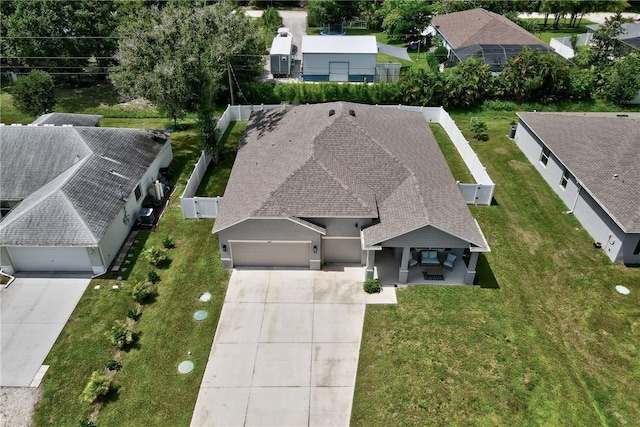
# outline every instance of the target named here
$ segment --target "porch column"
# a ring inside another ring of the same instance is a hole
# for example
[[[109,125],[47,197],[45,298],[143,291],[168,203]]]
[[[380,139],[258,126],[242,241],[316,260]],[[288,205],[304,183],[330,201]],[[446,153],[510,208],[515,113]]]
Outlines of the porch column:
[[[365,277],[366,279],[373,278],[374,278],[375,253],[377,251],[373,250],[370,250],[366,251],[366,268]]]
[[[409,274],[408,264],[410,256],[410,247],[404,247],[403,249],[401,261],[399,270],[399,274],[398,283],[407,283],[408,279],[408,272]]]
[[[467,284],[473,284],[475,277],[478,258],[479,253],[477,252],[471,252],[464,283]]]

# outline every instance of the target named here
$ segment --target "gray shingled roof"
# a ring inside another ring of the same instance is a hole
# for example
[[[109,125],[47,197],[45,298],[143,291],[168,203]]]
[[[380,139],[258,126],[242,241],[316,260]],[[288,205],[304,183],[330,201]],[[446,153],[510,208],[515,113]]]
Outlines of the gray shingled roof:
[[[455,50],[468,46],[477,45],[504,45],[542,45],[546,47],[545,43],[504,16],[479,8],[436,16],[432,17],[431,25],[435,27]]]
[[[41,116],[31,123],[34,125],[52,125],[59,126],[66,125],[96,127],[102,117],[101,115],[75,114],[67,113],[49,113]]]
[[[257,112],[252,114],[241,146],[237,155],[213,232],[218,232],[246,219],[260,217],[331,217],[378,218],[377,223],[363,230],[365,245],[370,246],[430,224],[481,247],[486,245],[464,201],[442,154],[423,116],[419,113],[344,102],[336,102]],[[349,114],[349,110],[355,111],[355,118]],[[336,114],[328,116],[332,108]]]
[[[621,113],[629,117],[619,117],[620,113],[518,113],[521,120],[556,156],[580,183],[611,216],[616,223],[626,232],[640,233],[640,153],[640,113]],[[614,174],[619,175],[614,180]]]
[[[23,200],[0,223],[0,241],[4,245],[94,245],[98,243],[125,203],[119,195],[129,195],[160,152],[166,140],[165,136],[146,130],[83,127],[0,126],[0,197],[4,200]]]

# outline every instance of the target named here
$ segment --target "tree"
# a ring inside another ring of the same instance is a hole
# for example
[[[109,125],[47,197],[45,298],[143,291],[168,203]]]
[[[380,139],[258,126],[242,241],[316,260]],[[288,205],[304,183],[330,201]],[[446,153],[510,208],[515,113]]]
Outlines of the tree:
[[[48,68],[59,73],[78,72],[79,68],[85,66],[91,58],[95,58],[99,66],[108,66],[116,47],[115,31],[118,21],[113,17],[116,10],[115,4],[111,1],[89,0],[12,0],[11,2],[3,1],[3,36],[2,54],[10,66],[20,66]],[[8,2],[11,7],[4,5]]]
[[[262,54],[264,47],[254,23],[230,2],[221,1],[204,7],[189,8],[171,5],[166,6],[160,10],[154,6],[140,12],[138,19],[123,23],[119,30],[119,49],[116,57],[120,64],[112,70],[111,79],[118,91],[127,98],[145,97],[163,109],[165,113],[175,121],[187,111],[198,112],[199,120],[213,120],[213,107],[215,99],[227,85],[227,71],[229,66],[234,79],[252,78],[262,72]],[[212,152],[217,161],[217,142],[208,141],[214,145]]]
[[[427,27],[431,21],[432,9],[430,0],[386,0],[380,10],[380,14],[383,16],[382,27],[385,33],[391,37],[400,37],[409,40],[416,40]]]
[[[568,96],[570,89],[570,68],[568,62],[563,58],[554,53],[546,53],[525,48],[517,55],[510,59],[498,78],[498,92],[500,96],[506,99],[521,102],[533,101],[547,103]]]
[[[605,23],[596,30],[592,38],[590,46],[590,55],[591,63],[595,65],[601,65],[621,56],[621,50],[622,44],[617,38],[625,31],[622,27],[622,17],[619,12],[615,15],[605,19]]]
[[[323,24],[339,24],[344,21],[353,19],[358,16],[365,7],[367,0],[309,0],[306,8],[308,14],[307,18],[309,27],[317,27]]]
[[[446,69],[443,73],[444,86],[443,97],[443,106],[446,108],[467,108],[478,104],[492,95],[492,91],[494,84],[494,79],[490,67],[481,60],[477,58],[472,57],[454,67]]]
[[[640,90],[640,54],[634,53],[617,62],[616,62],[610,71],[604,75],[604,84],[601,89],[599,96],[610,102],[620,105],[625,104],[637,96]]]
[[[33,116],[37,116],[50,111],[55,104],[54,83],[50,75],[45,72],[38,70],[33,70],[26,76],[19,77],[12,88],[12,94],[16,108],[21,112]]]

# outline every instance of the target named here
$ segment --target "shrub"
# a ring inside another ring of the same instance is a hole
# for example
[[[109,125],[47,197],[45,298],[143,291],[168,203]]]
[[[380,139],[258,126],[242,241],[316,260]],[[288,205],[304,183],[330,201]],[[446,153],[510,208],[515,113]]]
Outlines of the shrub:
[[[153,246],[143,251],[143,256],[145,260],[156,267],[160,265],[168,259],[168,257],[165,250],[154,246]]]
[[[113,359],[112,359],[108,361],[106,367],[109,371],[119,371],[121,368],[122,370],[122,364],[119,362]]]
[[[105,375],[98,372],[94,371],[91,376],[90,380],[85,387],[82,393],[82,400],[88,403],[90,403],[101,397],[105,396],[110,390],[111,380]]]
[[[12,88],[12,94],[16,108],[21,112],[28,115],[37,116],[45,113],[51,110],[55,104],[54,85],[52,78],[48,73],[38,70],[33,70],[27,76],[19,77]]]
[[[448,49],[444,46],[439,46],[435,49],[434,53],[434,57],[435,56],[439,63],[443,63],[447,61],[448,55]]]
[[[363,284],[364,291],[370,294],[373,293],[379,293],[381,290],[380,280],[379,279],[375,279],[369,278],[371,279],[366,279]]]
[[[138,321],[141,315],[141,312],[137,309],[129,309],[127,313],[127,317],[132,320],[134,321]]]
[[[96,427],[96,425],[91,421],[85,418],[80,420],[79,425],[81,427]]]
[[[133,334],[129,329],[126,321],[117,320],[114,325],[110,330],[108,334],[111,343],[116,346],[122,349],[130,345],[133,341]]]
[[[175,241],[173,237],[171,236],[167,236],[169,237],[164,238],[162,242],[163,247],[166,249],[170,249],[175,248]]]
[[[153,296],[157,293],[157,285],[149,281],[143,281],[139,282],[133,287],[132,294],[134,300],[141,303],[147,300]]]
[[[486,132],[487,130],[487,126],[485,122],[478,120],[472,122],[471,129],[473,133],[474,131],[474,139],[484,141],[488,140],[488,136]]]
[[[147,277],[148,281],[154,284],[160,281],[160,277],[156,270],[151,270],[147,273]]]

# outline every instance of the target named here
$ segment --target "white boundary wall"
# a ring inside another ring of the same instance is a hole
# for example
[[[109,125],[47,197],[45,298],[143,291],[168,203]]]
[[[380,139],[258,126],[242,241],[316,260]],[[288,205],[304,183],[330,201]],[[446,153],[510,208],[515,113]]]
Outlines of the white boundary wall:
[[[495,186],[479,159],[446,110],[441,107],[418,107],[399,105],[378,105],[382,108],[391,108],[408,111],[420,112],[428,122],[434,122],[441,125],[455,146],[476,182],[472,184],[458,183],[462,195],[467,204],[490,205],[494,194]],[[223,200],[221,197],[197,197],[195,194],[211,160],[210,156],[203,151],[198,161],[181,197],[181,204],[184,218],[216,218],[219,207]],[[288,104],[262,105],[230,105],[219,119],[217,127],[221,136],[224,134],[231,122],[248,120],[251,112],[290,107]]]

